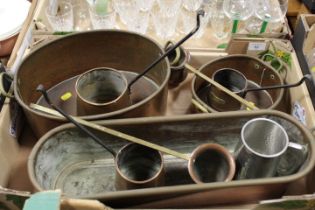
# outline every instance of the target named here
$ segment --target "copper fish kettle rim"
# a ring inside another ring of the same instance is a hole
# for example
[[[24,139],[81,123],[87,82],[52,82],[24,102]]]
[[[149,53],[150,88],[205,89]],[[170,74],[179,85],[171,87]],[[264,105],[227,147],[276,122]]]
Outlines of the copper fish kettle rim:
[[[179,122],[189,120],[218,119],[229,117],[235,118],[238,117],[258,117],[264,115],[268,115],[282,118],[289,121],[300,130],[307,139],[309,147],[309,157],[307,158],[308,164],[293,174],[279,177],[237,180],[230,182],[217,182],[198,184],[193,184],[173,186],[166,186],[133,190],[126,190],[107,193],[102,193],[89,196],[84,196],[81,198],[90,199],[99,199],[103,200],[112,199],[125,199],[126,197],[146,194],[146,196],[160,194],[166,191],[170,193],[186,192],[195,193],[205,190],[213,190],[231,187],[247,187],[251,186],[287,183],[300,179],[310,173],[315,164],[315,142],[310,140],[314,139],[309,129],[304,126],[296,119],[292,116],[281,111],[264,109],[266,110],[250,111],[218,112],[210,114],[198,114],[178,116],[158,117],[150,117],[149,119],[146,117],[137,118],[137,121],[133,118],[123,119],[117,119],[109,121],[104,120],[96,122],[105,126],[112,125],[118,125],[122,124],[135,125],[151,122],[155,122],[159,123],[164,122]],[[73,124],[67,123],[54,128],[42,136],[33,148],[29,156],[27,164],[28,173],[31,181],[36,190],[41,191],[45,190],[40,185],[36,179],[34,170],[33,169],[35,159],[37,155],[37,150],[46,142],[47,138],[67,129],[76,127]]]

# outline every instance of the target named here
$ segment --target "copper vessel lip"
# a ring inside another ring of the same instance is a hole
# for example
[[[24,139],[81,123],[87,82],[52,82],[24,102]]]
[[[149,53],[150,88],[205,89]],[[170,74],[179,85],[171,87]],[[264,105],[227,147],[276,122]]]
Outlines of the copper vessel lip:
[[[81,100],[88,104],[90,104],[96,106],[102,106],[109,105],[115,103],[121,99],[125,94],[128,94],[129,96],[129,93],[127,93],[128,87],[128,83],[126,78],[120,71],[113,68],[105,67],[98,67],[89,70],[80,75],[77,79],[75,85],[75,90],[77,94],[78,98],[79,96]],[[103,103],[96,103],[88,100],[81,96],[81,95],[78,90],[78,85],[79,81],[84,75],[89,73],[93,71],[97,71],[99,70],[112,71],[119,74],[124,82],[125,86],[123,90],[118,97],[111,101]]]
[[[243,78],[245,82],[244,87],[244,88],[238,91],[232,91],[237,94],[241,93],[247,89],[248,84],[248,80],[245,75],[241,72],[233,68],[223,68],[219,69],[215,71],[214,72],[212,76],[212,79],[219,83],[221,83],[215,80],[215,76],[219,73],[223,71],[230,71],[234,72]]]
[[[206,182],[202,182],[197,178],[193,169],[193,165],[197,156],[201,153],[207,150],[213,150],[217,151],[221,154],[223,154],[228,163],[229,168],[228,173],[226,177],[223,181],[224,182],[231,181],[235,175],[236,167],[235,161],[232,154],[225,148],[222,146],[218,144],[212,143],[206,143],[208,144],[203,144],[197,147],[192,153],[190,158],[188,162],[188,171],[190,176],[196,184],[203,184]]]
[[[171,69],[177,71],[175,70],[180,70],[185,67],[185,64],[189,62],[191,57],[189,52],[182,46],[180,46],[178,47],[181,52],[182,50],[183,55],[179,55],[182,56],[184,56],[184,59],[180,65],[171,65]],[[172,44],[174,43],[170,43],[170,45],[165,48],[168,49],[172,46]]]
[[[94,120],[113,117],[118,115],[126,113],[147,103],[155,97],[167,86],[170,76],[171,71],[170,66],[168,59],[164,59],[165,65],[166,65],[165,72],[166,70],[166,75],[163,82],[159,85],[156,91],[146,98],[140,101],[135,104],[119,110],[103,114],[90,115],[84,116],[79,116],[86,120]],[[149,41],[155,45],[160,51],[160,53],[164,52],[163,48],[162,48],[158,42],[144,35],[140,35],[136,33],[127,31],[116,30],[112,29],[113,30],[108,30],[97,30],[81,32],[78,32],[74,34],[70,34],[66,36],[58,38],[33,51],[24,58],[20,66],[33,55],[39,53],[42,48],[48,47],[52,45],[60,40],[70,39],[71,37],[76,36],[83,34],[102,33],[106,32],[113,33],[123,33],[128,35],[137,36],[142,36],[140,37]],[[30,108],[29,105],[24,102],[20,95],[19,90],[19,81],[18,77],[20,69],[18,67],[15,78],[13,82],[14,88],[14,94],[16,99],[21,106],[28,111],[33,114],[44,117],[50,119],[54,119],[54,120],[63,122],[64,120],[54,116],[40,112]]]
[[[127,147],[135,143],[128,143],[128,144],[122,147],[117,153],[115,160],[115,166],[117,173],[127,181],[131,183],[138,184],[144,184],[149,182],[153,180],[158,178],[162,173],[164,169],[164,161],[163,156],[161,152],[157,151],[158,152],[161,159],[161,162],[159,171],[152,177],[148,179],[141,181],[132,180],[128,178],[123,174],[118,166],[117,159],[119,158],[117,158],[122,151],[123,150]]]
[[[274,70],[272,66],[267,63],[266,63],[259,59],[252,56],[240,54],[232,54],[234,55],[229,55],[222,57],[217,58],[201,66],[199,69],[202,73],[207,66],[212,64],[213,63],[223,60],[227,60],[233,58],[246,58],[255,60],[259,63],[264,65],[273,70],[273,73],[277,75],[278,78],[280,78],[280,84],[283,85],[283,80],[278,72]],[[204,105],[212,112],[219,112],[202,101],[198,95],[197,94],[195,89],[196,79],[198,77],[194,76],[192,79],[191,86],[192,94],[193,98],[197,100],[200,103]],[[278,106],[282,99],[284,94],[284,89],[280,88],[279,91],[279,95],[275,101],[273,101],[273,104],[267,109],[274,109]]]

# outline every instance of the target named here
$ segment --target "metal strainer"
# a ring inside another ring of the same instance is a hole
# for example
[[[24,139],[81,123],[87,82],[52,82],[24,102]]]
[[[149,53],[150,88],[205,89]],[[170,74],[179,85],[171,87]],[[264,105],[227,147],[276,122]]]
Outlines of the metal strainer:
[[[237,179],[259,178],[275,176],[277,168],[281,155],[286,151],[289,146],[298,149],[302,149],[302,146],[298,144],[290,142],[287,134],[284,128],[278,123],[272,120],[265,118],[257,118],[247,121],[242,128],[241,133],[241,141],[238,147],[236,157],[238,168]]]

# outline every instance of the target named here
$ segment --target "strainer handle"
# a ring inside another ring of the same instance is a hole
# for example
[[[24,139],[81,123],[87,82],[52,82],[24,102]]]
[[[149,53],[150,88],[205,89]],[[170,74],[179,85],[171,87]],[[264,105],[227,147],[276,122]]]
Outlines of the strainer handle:
[[[289,142],[288,146],[295,149],[299,150],[303,150],[304,148],[304,146],[300,144],[292,142]]]

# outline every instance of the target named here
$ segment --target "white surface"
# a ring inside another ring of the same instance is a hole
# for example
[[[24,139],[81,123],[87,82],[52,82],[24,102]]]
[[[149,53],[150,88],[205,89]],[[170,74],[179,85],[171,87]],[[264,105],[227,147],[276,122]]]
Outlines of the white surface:
[[[18,33],[21,28],[23,23],[27,16],[31,3],[26,0],[0,0],[0,41],[7,39]]]

